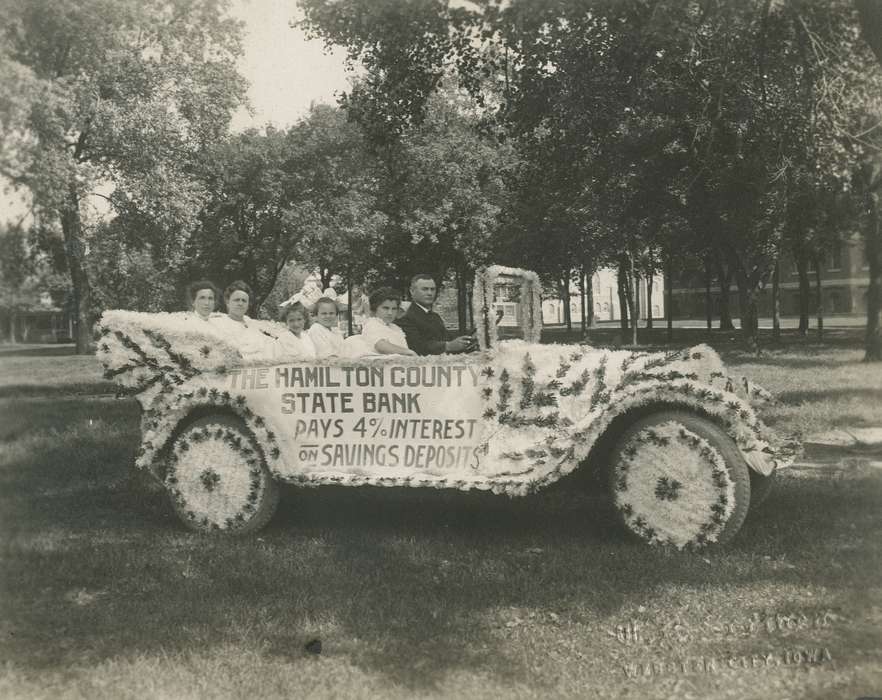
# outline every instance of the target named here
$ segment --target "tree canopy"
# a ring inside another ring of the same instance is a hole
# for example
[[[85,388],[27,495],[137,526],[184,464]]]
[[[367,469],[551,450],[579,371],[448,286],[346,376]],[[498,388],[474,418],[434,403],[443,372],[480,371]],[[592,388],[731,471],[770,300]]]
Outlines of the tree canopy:
[[[30,189],[35,210],[60,222],[74,294],[78,350],[84,351],[91,336],[92,288],[86,256],[97,217],[90,216],[88,205],[97,198],[113,211],[140,216],[151,225],[140,230],[151,237],[138,242],[145,248],[159,246],[165,259],[182,254],[183,232],[192,227],[202,200],[201,187],[190,171],[197,153],[224,137],[232,110],[244,100],[245,83],[236,70],[241,27],[226,16],[224,0],[36,0],[26,3],[4,0],[0,6],[6,22],[0,38],[0,95],[0,127],[4,146],[0,154],[0,171],[15,184]]]

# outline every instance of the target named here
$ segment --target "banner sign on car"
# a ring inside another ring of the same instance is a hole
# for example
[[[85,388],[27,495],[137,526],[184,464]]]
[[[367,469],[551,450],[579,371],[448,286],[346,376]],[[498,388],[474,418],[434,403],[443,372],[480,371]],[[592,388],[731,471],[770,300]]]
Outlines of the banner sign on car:
[[[464,364],[367,364],[310,366],[301,364],[233,369],[228,372],[230,393],[244,394],[259,414],[269,417],[279,430],[278,440],[289,444],[288,454],[296,455],[301,467],[317,471],[349,471],[360,468],[387,467],[426,471],[477,468],[482,429],[480,393],[477,389],[480,366]]]

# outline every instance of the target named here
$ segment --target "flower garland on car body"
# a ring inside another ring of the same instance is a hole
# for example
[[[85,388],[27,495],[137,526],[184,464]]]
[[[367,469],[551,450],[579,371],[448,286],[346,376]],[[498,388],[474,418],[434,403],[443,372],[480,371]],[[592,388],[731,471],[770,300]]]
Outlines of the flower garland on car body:
[[[203,381],[196,381],[179,391],[160,396],[144,413],[142,424],[142,441],[136,456],[136,466],[151,471],[156,477],[156,458],[163,450],[172,437],[179,422],[198,408],[215,407],[238,416],[255,436],[259,444],[263,446],[268,468],[275,478],[285,478],[279,467],[281,454],[276,435],[268,427],[264,418],[255,414],[247,405],[246,397],[240,395],[234,396],[228,392],[210,386]]]
[[[141,444],[136,463],[141,468],[156,469],[154,462],[172,436],[179,421],[198,407],[215,406],[239,416],[264,447],[268,467],[276,478],[303,484],[346,483],[350,484],[407,485],[486,489],[513,495],[535,491],[574,469],[587,457],[596,440],[617,415],[650,404],[688,407],[715,418],[736,442],[752,468],[764,474],[786,462],[790,455],[774,452],[750,404],[732,392],[740,385],[723,373],[720,358],[707,345],[663,354],[626,351],[597,351],[583,346],[529,345],[523,341],[510,340],[475,358],[480,369],[479,390],[484,401],[483,464],[494,468],[480,473],[464,471],[439,479],[435,476],[312,475],[292,472],[263,416],[255,416],[243,395],[235,396],[213,385],[231,368],[267,364],[243,362],[233,345],[181,314],[144,314],[115,311],[104,314],[98,354],[111,377],[136,391],[143,407]],[[462,356],[442,355],[429,358],[395,358],[396,364],[462,364]],[[363,358],[352,364],[388,364],[389,358]],[[315,365],[338,364],[338,359],[310,362]],[[756,399],[761,390],[749,386],[744,389]],[[499,274],[521,272],[498,267]]]

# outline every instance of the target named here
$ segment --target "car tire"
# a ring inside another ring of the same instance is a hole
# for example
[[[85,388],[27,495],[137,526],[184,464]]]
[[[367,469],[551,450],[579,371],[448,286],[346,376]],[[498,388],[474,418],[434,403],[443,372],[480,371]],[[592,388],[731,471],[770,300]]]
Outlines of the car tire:
[[[776,481],[776,470],[768,475],[763,475],[751,469],[749,472],[751,492],[750,499],[751,503],[750,507],[752,511],[758,508],[767,498],[774,488]]]
[[[735,536],[745,520],[751,501],[749,468],[734,442],[722,429],[705,417],[680,410],[667,410],[653,413],[638,419],[621,432],[610,455],[607,474],[613,507],[625,528],[648,543],[697,548],[713,544],[725,544]]]
[[[183,523],[190,529],[201,532],[217,531],[229,534],[242,535],[256,532],[265,526],[273,516],[279,500],[278,486],[267,469],[262,449],[253,435],[239,418],[224,414],[212,414],[197,419],[185,427],[173,441],[165,482],[175,511]]]

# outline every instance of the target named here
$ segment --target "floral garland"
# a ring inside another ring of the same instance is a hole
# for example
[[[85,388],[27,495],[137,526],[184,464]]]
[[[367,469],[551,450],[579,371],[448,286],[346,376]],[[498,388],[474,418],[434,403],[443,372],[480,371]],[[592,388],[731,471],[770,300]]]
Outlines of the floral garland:
[[[697,374],[681,366],[695,361],[701,350],[678,351],[660,356],[611,351],[597,358],[586,358],[589,350],[534,345],[528,352],[521,341],[511,341],[487,358],[480,375],[479,389],[484,403],[483,463],[499,468],[490,472],[443,480],[357,475],[294,475],[285,473],[275,434],[268,430],[264,419],[251,411],[244,396],[235,396],[194,379],[185,386],[164,385],[156,401],[144,414],[142,441],[136,464],[149,469],[180,421],[196,407],[214,405],[239,415],[265,448],[269,467],[276,478],[301,484],[338,484],[411,485],[484,489],[516,495],[537,491],[578,467],[615,416],[654,403],[686,407],[715,418],[733,438],[752,468],[764,474],[783,464],[787,456],[773,450],[753,409],[736,395],[705,385]],[[418,363],[425,358],[406,358]]]
[[[772,447],[770,435],[749,404],[732,393],[706,385],[703,377],[721,365],[716,354],[706,358],[703,346],[661,354],[609,352],[598,358],[586,348],[577,349],[541,346],[518,352],[519,346],[513,341],[494,357],[494,367],[484,367],[482,393],[487,430],[485,446],[490,462],[518,469],[522,478],[531,479],[526,490],[536,491],[575,469],[588,456],[594,444],[617,416],[651,404],[685,407],[709,416],[724,427],[753,469],[765,475],[793,459],[793,455]],[[557,352],[557,363],[550,355]]]
[[[680,549],[686,546],[702,546],[717,540],[734,509],[735,501],[735,485],[729,476],[723,456],[704,439],[673,420],[664,424],[642,430],[622,448],[621,458],[615,466],[613,477],[614,503],[629,528],[651,544],[668,544]]]
[[[229,392],[195,382],[190,385],[162,393],[142,415],[142,441],[137,453],[135,463],[137,467],[149,470],[158,477],[156,460],[172,437],[179,423],[196,408],[207,407],[216,407],[227,413],[235,414],[241,419],[263,447],[268,467],[273,475],[278,478],[284,477],[280,468],[282,456],[275,433],[269,429],[264,418],[256,414],[248,407],[246,398],[241,395],[232,396]]]
[[[267,362],[245,362],[232,344],[189,314],[147,314],[111,310],[102,317],[99,353],[109,376],[136,393],[145,410],[142,416],[142,442],[136,460],[137,466],[158,472],[155,462],[181,421],[196,407],[214,406],[240,417],[264,447],[268,465],[276,478],[311,484],[334,483],[482,488],[514,495],[535,491],[575,469],[589,454],[595,442],[618,415],[651,404],[682,406],[710,416],[732,436],[751,468],[764,475],[792,460],[796,450],[781,449],[759,420],[747,400],[765,398],[764,390],[727,377],[717,353],[705,346],[663,353],[599,351],[583,346],[538,345],[522,341],[508,341],[478,356],[484,425],[482,469],[474,473],[463,472],[446,479],[353,475],[307,475],[287,473],[276,438],[263,417],[254,414],[243,395],[234,396],[217,385],[229,368],[263,364]],[[538,300],[538,279],[531,272],[491,267],[483,278],[491,282],[501,274],[521,274],[523,287]],[[429,358],[395,358],[396,364],[461,364],[461,356],[438,356]],[[389,358],[362,358],[351,364],[387,364]],[[475,292],[476,307],[484,308],[487,296]],[[339,364],[338,358],[310,362],[316,365]],[[530,325],[537,335],[540,323]]]
[[[246,523],[255,512],[265,489],[262,479],[260,454],[243,442],[241,433],[219,424],[209,424],[191,432],[176,442],[170,456],[165,482],[180,511],[196,526],[203,529],[236,529]]]
[[[97,354],[105,369],[104,378],[113,379],[123,388],[136,394],[147,392],[143,405],[151,400],[160,385],[180,385],[206,371],[222,371],[227,367],[239,364],[242,356],[228,341],[209,324],[199,320],[191,313],[147,313],[113,310],[104,312],[98,324]]]
[[[479,346],[483,351],[498,344],[498,331],[495,321],[490,318],[490,305],[492,301],[492,290],[500,276],[519,277],[521,286],[520,293],[522,312],[520,316],[520,325],[524,340],[530,343],[539,343],[542,329],[541,310],[541,285],[537,274],[531,271],[501,266],[491,266],[476,273],[473,294],[473,317],[480,320],[480,326],[477,333]]]

